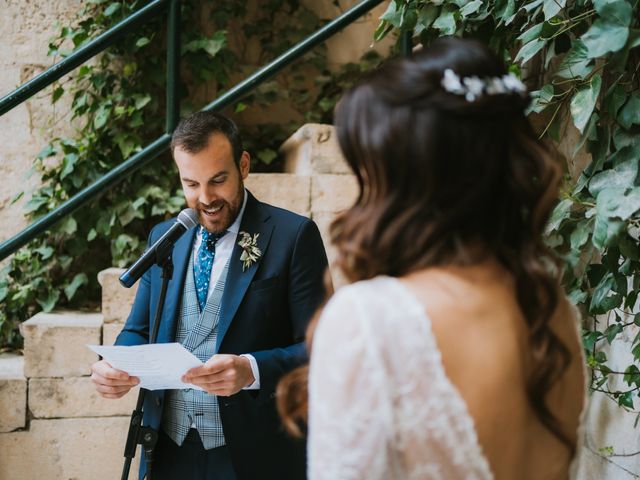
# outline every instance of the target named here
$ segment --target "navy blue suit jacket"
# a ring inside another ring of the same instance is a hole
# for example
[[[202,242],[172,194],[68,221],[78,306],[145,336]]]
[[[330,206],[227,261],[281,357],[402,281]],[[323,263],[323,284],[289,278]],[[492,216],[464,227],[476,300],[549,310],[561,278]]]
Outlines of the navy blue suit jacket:
[[[229,397],[218,397],[222,425],[238,479],[305,479],[305,445],[303,441],[291,439],[283,430],[275,408],[275,389],[282,375],[305,362],[307,358],[304,341],[307,324],[324,297],[323,276],[327,266],[327,258],[317,226],[308,218],[259,202],[249,193],[240,231],[259,235],[257,242],[262,254],[261,258],[243,272],[240,257],[242,250],[236,243],[231,256],[227,280],[222,300],[217,339],[217,353],[239,354],[251,353],[257,361],[260,377],[260,390],[243,390]],[[161,269],[154,265],[141,279],[131,313],[116,341],[116,345],[136,345],[148,343],[161,286]],[[157,339],[158,343],[174,342],[185,277],[189,260],[196,230],[192,228],[176,242],[173,254],[174,274],[168,288]],[[160,429],[164,391],[147,392],[144,407],[144,424]],[[153,243],[173,224],[174,219],[158,224],[152,231],[148,242]]]

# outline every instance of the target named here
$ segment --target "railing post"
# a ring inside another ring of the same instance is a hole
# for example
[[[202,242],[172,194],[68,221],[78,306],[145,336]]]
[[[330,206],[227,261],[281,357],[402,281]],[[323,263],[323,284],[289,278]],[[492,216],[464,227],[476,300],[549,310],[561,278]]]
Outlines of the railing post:
[[[409,56],[412,52],[412,31],[405,31],[400,34],[400,51],[403,56]]]
[[[167,30],[167,71],[166,94],[166,133],[171,135],[179,120],[180,114],[180,99],[179,95],[180,79],[180,58],[181,54],[180,37],[180,19],[181,9],[180,0],[170,0],[168,11]]]

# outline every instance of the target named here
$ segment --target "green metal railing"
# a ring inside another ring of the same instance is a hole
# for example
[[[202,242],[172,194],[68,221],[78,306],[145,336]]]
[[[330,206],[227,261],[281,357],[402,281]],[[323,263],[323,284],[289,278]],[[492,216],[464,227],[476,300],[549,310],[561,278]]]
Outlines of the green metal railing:
[[[180,0],[155,0],[44,72],[0,100],[0,116],[26,100],[108,47],[136,26],[167,10],[168,45],[167,49],[166,132],[141,150],[67,201],[0,245],[0,260],[4,259],[71,213],[78,209],[157,157],[169,147],[172,133],[178,122],[180,114],[180,99],[178,94],[180,51]],[[384,0],[364,0],[324,26],[314,33],[294,46],[207,105],[203,110],[220,110],[249,94],[261,84],[312,49],[366,13]],[[404,54],[410,53],[410,33],[406,32],[401,39],[401,49]]]

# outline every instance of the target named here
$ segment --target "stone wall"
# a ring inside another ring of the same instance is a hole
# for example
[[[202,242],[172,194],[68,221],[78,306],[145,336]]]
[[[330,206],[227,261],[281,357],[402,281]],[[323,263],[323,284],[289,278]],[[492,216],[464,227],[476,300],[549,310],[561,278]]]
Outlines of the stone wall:
[[[68,109],[63,98],[54,109],[50,103],[51,87],[6,114],[0,117],[0,177],[2,181],[0,192],[0,242],[23,229],[27,225],[23,215],[23,207],[29,197],[31,190],[37,186],[39,181],[38,175],[29,175],[34,158],[53,137],[66,134],[70,129],[65,113]],[[50,1],[46,0],[0,0],[0,96],[4,96],[53,64],[55,59],[47,56],[49,40],[58,30],[56,22],[63,23],[74,16],[75,11],[83,4],[81,0]],[[13,205],[11,201],[23,191],[23,197]]]

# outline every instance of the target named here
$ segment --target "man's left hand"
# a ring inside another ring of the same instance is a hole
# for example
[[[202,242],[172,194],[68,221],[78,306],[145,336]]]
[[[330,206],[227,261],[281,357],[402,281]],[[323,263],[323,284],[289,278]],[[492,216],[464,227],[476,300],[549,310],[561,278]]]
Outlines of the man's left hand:
[[[183,382],[193,384],[202,388],[208,393],[220,396],[229,396],[238,392],[243,388],[253,383],[255,379],[252,372],[250,362],[248,358],[242,356],[225,354],[217,354],[210,358],[204,365],[188,370],[182,377]]]

